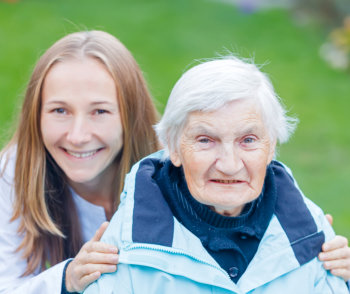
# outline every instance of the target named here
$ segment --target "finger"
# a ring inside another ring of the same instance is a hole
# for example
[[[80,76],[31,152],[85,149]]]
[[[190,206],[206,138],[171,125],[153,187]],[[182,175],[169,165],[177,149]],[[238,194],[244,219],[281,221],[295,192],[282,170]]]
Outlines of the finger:
[[[326,252],[327,251],[331,251],[336,249],[343,248],[348,246],[348,242],[347,238],[346,238],[342,236],[336,236],[334,239],[327,242],[322,245],[322,250]]]
[[[101,274],[106,273],[111,273],[116,271],[117,267],[116,265],[98,264],[87,264],[83,266],[82,266],[80,270],[80,277],[82,278],[95,272],[100,272]]]
[[[331,226],[332,224],[333,226],[333,218],[331,214],[327,214],[325,215],[327,219]]]
[[[86,252],[83,254],[81,254],[75,258],[75,264],[81,266],[83,266],[87,264],[114,264],[112,265],[118,264],[119,260],[119,255],[117,254],[94,252]]]
[[[101,275],[101,273],[99,272],[93,272],[92,274],[86,275],[81,278],[79,283],[80,289],[77,290],[80,292],[81,292],[89,285],[93,282],[97,280]]]
[[[118,249],[116,246],[108,244],[102,242],[96,241],[95,242],[89,241],[90,242],[86,243],[85,249],[87,253],[93,252],[108,253],[112,253],[116,254],[118,253]]]
[[[92,252],[88,254],[87,255],[84,261],[86,262],[84,263],[97,264],[117,264],[119,260],[119,258],[118,254],[112,254],[96,252]]]
[[[348,260],[350,259],[350,249],[348,248],[340,248],[342,249],[338,249],[326,252],[321,252],[319,255],[319,259],[322,261],[326,261],[343,259]]]
[[[341,269],[349,271],[350,274],[350,264],[349,260],[345,259],[339,259],[337,260],[333,260],[324,262],[323,264],[324,268],[328,270],[337,269]]]
[[[107,228],[109,224],[109,222],[105,222],[103,223],[102,223],[98,230],[97,230],[95,234],[91,240],[92,241],[100,241],[101,238],[103,234]]]
[[[336,276],[338,276],[342,278],[346,281],[350,280],[350,271],[345,269],[333,269],[335,270],[331,270],[331,273]]]

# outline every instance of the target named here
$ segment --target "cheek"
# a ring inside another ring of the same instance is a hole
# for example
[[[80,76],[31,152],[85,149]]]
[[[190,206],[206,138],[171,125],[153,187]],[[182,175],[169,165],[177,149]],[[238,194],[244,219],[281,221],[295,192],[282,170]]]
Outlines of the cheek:
[[[96,129],[95,128],[95,132],[99,138],[101,140],[107,144],[109,145],[112,150],[113,154],[117,154],[120,151],[124,144],[123,127],[122,129],[121,123],[115,123],[117,122],[113,123],[110,123],[108,127],[106,126],[102,128]]]
[[[199,186],[204,184],[205,178],[209,170],[211,165],[210,163],[211,161],[207,157],[197,156],[199,155],[194,153],[186,159],[188,160],[183,161],[183,167],[186,179],[187,182],[189,186],[192,185]]]
[[[55,134],[57,134],[55,126],[50,123],[50,121],[44,118],[41,121],[41,134],[45,147],[48,143],[52,142],[55,136]]]
[[[69,128],[68,126],[62,123],[58,123],[51,120],[45,118],[41,120],[41,135],[45,146],[48,147],[48,145],[53,144],[60,140]]]
[[[184,168],[185,177],[188,189],[193,197],[197,200],[199,200],[199,197],[197,196],[201,195],[200,191],[202,190],[201,188],[203,185],[203,183],[201,175],[200,175],[198,170],[191,168],[193,169],[186,169]]]
[[[251,175],[253,175],[253,182],[255,186],[255,189],[260,190],[262,190],[266,174],[266,168],[267,166],[266,162],[261,162],[257,164],[254,165],[256,166],[251,165]]]
[[[191,190],[195,189],[197,190],[204,186],[207,175],[211,167],[215,162],[215,151],[203,150],[199,151],[194,148],[192,144],[182,144],[180,147],[180,156],[179,156],[185,175],[186,181],[190,190],[192,194],[195,194]]]
[[[265,151],[267,150],[261,150],[260,152],[256,152],[248,154],[245,158],[245,164],[248,170],[250,175],[252,176],[254,180],[260,182],[264,181],[267,166],[269,163],[269,154]]]
[[[111,128],[104,129],[105,137],[110,137],[115,143],[113,144],[118,145],[123,145],[123,129],[121,125],[122,124],[118,124],[118,125]],[[107,130],[113,130],[113,135],[111,138],[111,132]]]

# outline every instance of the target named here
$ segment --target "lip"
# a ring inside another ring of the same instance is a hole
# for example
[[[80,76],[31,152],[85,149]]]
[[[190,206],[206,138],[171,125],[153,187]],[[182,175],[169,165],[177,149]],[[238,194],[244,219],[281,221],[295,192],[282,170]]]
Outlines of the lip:
[[[103,150],[105,149],[104,147],[90,150],[82,151],[76,151],[64,148],[65,147],[60,147],[60,148],[65,154],[67,156],[72,159],[79,160],[84,160],[91,159],[93,158]]]
[[[226,185],[237,185],[242,184],[247,182],[245,181],[233,179],[211,179],[210,182],[215,184]]]

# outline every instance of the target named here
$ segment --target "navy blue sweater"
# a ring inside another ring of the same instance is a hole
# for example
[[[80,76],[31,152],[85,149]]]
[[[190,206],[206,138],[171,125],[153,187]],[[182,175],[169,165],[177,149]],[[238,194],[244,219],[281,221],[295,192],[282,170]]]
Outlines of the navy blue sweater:
[[[263,191],[257,199],[250,203],[246,204],[240,216],[236,217],[229,217],[223,216],[213,211],[207,206],[202,204],[193,198],[188,189],[182,169],[174,166],[170,160],[166,160],[163,166],[155,176],[155,179],[159,186],[174,215],[178,220],[182,224],[200,239],[207,251],[228,274],[233,281],[237,282],[244,272],[255,254],[262,237],[266,230],[274,211],[276,199],[276,190],[272,168],[268,167],[264,185]]]

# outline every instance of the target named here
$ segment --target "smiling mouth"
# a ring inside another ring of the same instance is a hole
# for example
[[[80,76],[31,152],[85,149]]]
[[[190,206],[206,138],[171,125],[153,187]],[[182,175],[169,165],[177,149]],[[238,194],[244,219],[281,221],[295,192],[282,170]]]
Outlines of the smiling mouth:
[[[64,151],[70,155],[76,158],[85,158],[90,157],[94,155],[98,152],[104,148],[101,148],[90,151],[82,152],[77,152],[68,150],[63,148]]]

